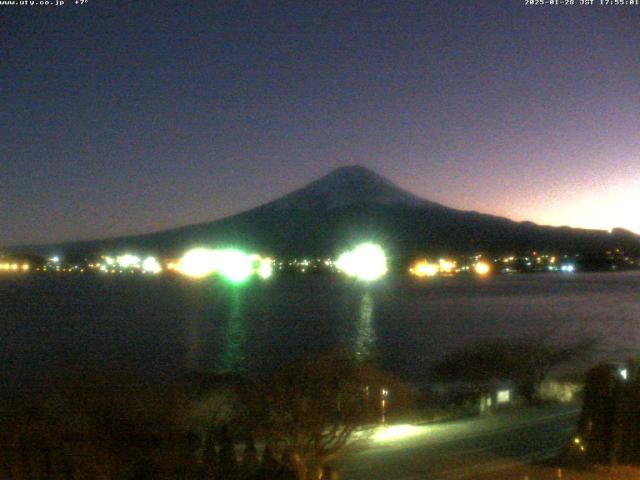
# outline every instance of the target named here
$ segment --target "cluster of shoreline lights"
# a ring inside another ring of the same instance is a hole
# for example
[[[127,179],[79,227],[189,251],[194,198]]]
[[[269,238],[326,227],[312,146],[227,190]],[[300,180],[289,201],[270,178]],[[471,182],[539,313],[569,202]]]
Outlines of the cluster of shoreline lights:
[[[64,266],[59,257],[50,257],[44,266],[34,269],[45,272],[85,272],[85,268],[106,273],[122,273],[137,272],[145,274],[158,274],[165,270],[174,271],[190,278],[201,279],[217,275],[233,283],[242,283],[254,275],[264,279],[271,277],[275,266],[282,270],[282,263],[254,253],[250,254],[234,248],[216,249],[199,247],[187,251],[179,260],[162,262],[153,256],[141,257],[129,253],[114,257],[102,256],[99,261],[82,265]],[[346,275],[364,281],[374,281],[384,276],[388,271],[387,258],[381,246],[374,243],[367,242],[341,254],[335,261],[327,260],[323,264]],[[472,273],[482,276],[490,274],[495,263],[512,263],[517,259],[513,256],[491,261],[483,259],[480,254],[466,260],[460,265],[454,260],[442,258],[433,262],[426,259],[418,259],[409,269],[409,273],[418,278],[453,275],[461,272]],[[575,271],[574,265],[565,263],[557,265],[555,256],[544,255],[535,261],[542,264],[542,260],[549,263],[548,269],[570,273]],[[0,263],[0,273],[25,272],[30,271],[30,264],[14,261]],[[302,272],[312,266],[307,259],[300,263]],[[503,267],[503,273],[511,270]]]
[[[243,282],[255,274],[264,279],[270,278],[273,271],[273,261],[269,258],[264,258],[256,254],[247,254],[237,249],[218,249],[196,248],[186,252],[176,264],[170,264],[169,268],[191,278],[199,279],[218,274],[233,283],[239,283]]]
[[[430,277],[438,275],[450,275],[461,272],[467,272],[472,270],[479,275],[486,275],[490,273],[492,269],[491,264],[480,259],[480,256],[475,256],[475,262],[472,266],[466,265],[459,267],[455,261],[446,259],[439,259],[438,262],[431,262],[426,259],[422,259],[415,262],[409,269],[409,273],[417,277]]]
[[[256,254],[248,254],[233,249],[215,250],[203,248],[196,248],[189,251],[175,264],[169,266],[182,274],[192,278],[204,278],[214,274],[219,274],[233,283],[241,283],[255,274],[264,279],[271,277],[273,270],[273,260],[269,258],[263,258]],[[366,281],[373,281],[385,275],[388,271],[385,253],[380,246],[370,243],[364,243],[340,255],[334,264],[337,269],[350,276]]]
[[[241,283],[256,275],[264,280],[272,276],[274,268],[274,261],[268,257],[262,257],[255,253],[249,254],[237,249],[212,249],[200,247],[187,251],[179,260],[166,264],[166,270],[174,271],[192,279],[203,279],[214,275],[218,275],[232,283]],[[372,243],[363,243],[351,250],[341,254],[333,264],[338,270],[349,276],[365,281],[374,281],[385,275],[388,271],[386,255],[381,247]],[[153,257],[142,258],[131,254],[126,254],[116,257],[103,256],[100,263],[90,264],[89,267],[105,273],[119,273],[127,271],[137,271],[143,273],[157,274],[163,271],[163,267],[157,259]]]
[[[275,262],[270,258],[255,254],[248,254],[236,249],[212,249],[199,247],[187,251],[178,261],[167,263],[167,269],[174,271],[193,279],[203,279],[217,274],[232,283],[241,283],[255,275],[265,280],[272,276]],[[368,282],[380,279],[388,272],[387,257],[382,247],[374,243],[365,242],[341,254],[333,264],[336,269],[349,277]],[[473,267],[465,266],[458,268],[455,261],[441,259],[438,263],[431,263],[426,260],[420,260],[410,269],[410,273],[418,277],[426,277],[438,274],[451,274],[472,269],[476,274],[485,275],[491,272],[491,265],[477,257]],[[103,257],[104,261],[98,268],[104,272],[112,272],[116,270],[136,270],[146,273],[159,273],[164,269],[154,257],[142,258],[129,254],[114,258]]]
[[[26,263],[21,264],[19,263],[0,263],[0,271],[11,272],[26,272],[30,270],[30,265]]]
[[[102,256],[100,262],[88,265],[89,268],[105,273],[139,272],[145,274],[158,274],[165,270],[174,271],[191,278],[198,279],[208,277],[214,274],[218,274],[233,283],[239,283],[243,282],[255,274],[265,279],[272,275],[272,260],[268,258],[263,258],[256,254],[247,254],[241,251],[233,249],[222,249],[216,250],[204,248],[196,248],[188,251],[177,262],[168,262],[164,268],[158,259],[152,256],[144,258],[131,254],[126,254],[114,257]],[[55,264],[60,261],[55,257],[48,262]]]
[[[104,262],[104,263],[95,265],[103,272],[112,272],[117,270],[115,269],[128,270],[138,270],[144,273],[148,273],[155,274],[159,273],[163,270],[159,261],[154,257],[150,256],[143,259],[135,255],[129,254],[125,254],[114,258],[107,256],[102,257]]]
[[[249,255],[237,250],[214,250],[203,248],[197,248],[187,252],[176,264],[169,265],[169,267],[191,278],[204,278],[217,273],[234,283],[241,283],[255,273],[263,279],[269,278],[273,271],[273,260],[269,258],[263,258],[256,254]],[[358,245],[354,248],[341,254],[333,264],[337,270],[351,277],[364,281],[374,281],[383,277],[388,271],[387,258],[383,249],[378,244],[366,242]],[[433,264],[425,260],[419,260],[409,269],[410,273],[418,277],[426,277],[438,274],[451,274],[472,269],[477,275],[487,275],[492,271],[491,264],[482,260],[477,256],[472,267],[466,266],[458,267],[455,261],[441,259],[438,263]]]

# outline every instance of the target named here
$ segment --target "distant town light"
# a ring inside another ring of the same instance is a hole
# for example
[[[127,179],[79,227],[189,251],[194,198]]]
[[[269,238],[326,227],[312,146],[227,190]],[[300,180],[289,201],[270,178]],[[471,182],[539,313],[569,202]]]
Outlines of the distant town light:
[[[273,262],[270,258],[260,259],[259,263],[258,270],[257,269],[258,274],[261,278],[266,279],[272,276],[273,270],[272,266]]]
[[[184,275],[193,278],[203,278],[212,274],[215,272],[218,266],[218,257],[216,251],[214,250],[203,248],[196,248],[186,252],[177,264],[177,270]]]
[[[387,273],[387,263],[384,251],[379,245],[371,243],[364,243],[359,245],[355,249],[346,252],[340,255],[335,263],[336,267],[348,275],[366,281],[371,281],[379,279]]]
[[[563,264],[561,267],[561,271],[567,273],[571,273],[575,271],[575,266],[572,264]]]
[[[251,256],[237,250],[231,249],[217,252],[218,258],[218,269],[223,276],[234,283],[240,283],[246,280],[253,272],[253,261]]]
[[[441,272],[444,273],[451,273],[455,270],[456,266],[456,262],[450,260],[444,259],[440,259],[439,262],[439,267]]]
[[[438,264],[430,263],[425,259],[423,260],[419,260],[409,269],[410,273],[418,277],[435,276],[439,271],[440,267]]]
[[[474,269],[476,273],[480,275],[484,275],[488,274],[491,270],[491,266],[486,262],[480,261],[475,264]]]
[[[178,263],[177,270],[181,273],[192,278],[203,278],[213,274],[218,273],[233,283],[240,283],[244,281],[252,275],[254,270],[255,255],[248,255],[241,251],[234,249],[217,250],[202,248],[195,248],[185,253]]]
[[[131,268],[138,267],[141,261],[140,257],[130,254],[126,254],[119,256],[116,260],[118,264],[121,268]]]
[[[143,271],[148,273],[157,274],[161,272],[162,268],[160,264],[156,258],[150,256],[145,259],[142,263],[142,267]]]

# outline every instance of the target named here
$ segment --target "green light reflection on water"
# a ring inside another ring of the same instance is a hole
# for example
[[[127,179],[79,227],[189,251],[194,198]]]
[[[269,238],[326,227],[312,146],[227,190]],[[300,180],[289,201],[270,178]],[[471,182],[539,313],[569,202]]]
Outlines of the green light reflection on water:
[[[374,300],[371,292],[367,291],[363,295],[360,304],[356,321],[354,349],[355,353],[358,358],[365,358],[370,356],[374,353],[373,350],[375,346],[376,338],[375,330],[373,325],[374,311]]]
[[[242,306],[243,300],[243,287],[230,288],[229,294],[230,296],[230,306],[225,333],[223,351],[220,357],[219,364],[223,370],[234,372],[241,372],[246,370],[246,354],[245,350],[246,334],[246,321],[243,316]]]

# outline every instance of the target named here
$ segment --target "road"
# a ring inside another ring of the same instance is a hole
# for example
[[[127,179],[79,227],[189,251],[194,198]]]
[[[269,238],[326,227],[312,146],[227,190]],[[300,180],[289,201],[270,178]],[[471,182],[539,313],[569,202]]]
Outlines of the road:
[[[344,457],[337,466],[341,473],[340,480],[435,480],[472,478],[474,474],[508,469],[524,462],[553,456],[574,433],[579,412],[576,405],[539,408],[523,408],[489,416],[427,425],[404,425],[378,429],[369,439],[361,441],[357,450]]]

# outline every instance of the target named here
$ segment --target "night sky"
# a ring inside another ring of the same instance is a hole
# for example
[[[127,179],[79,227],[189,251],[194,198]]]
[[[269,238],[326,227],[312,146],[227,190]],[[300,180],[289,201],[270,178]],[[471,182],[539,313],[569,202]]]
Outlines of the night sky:
[[[0,7],[0,245],[56,242],[141,233],[221,218],[276,198],[348,163],[368,167],[415,194],[446,205],[548,224],[598,228],[625,227],[640,233],[640,6],[525,6],[524,1],[393,1],[331,2],[133,1],[91,0],[83,7],[68,0],[66,7]]]

